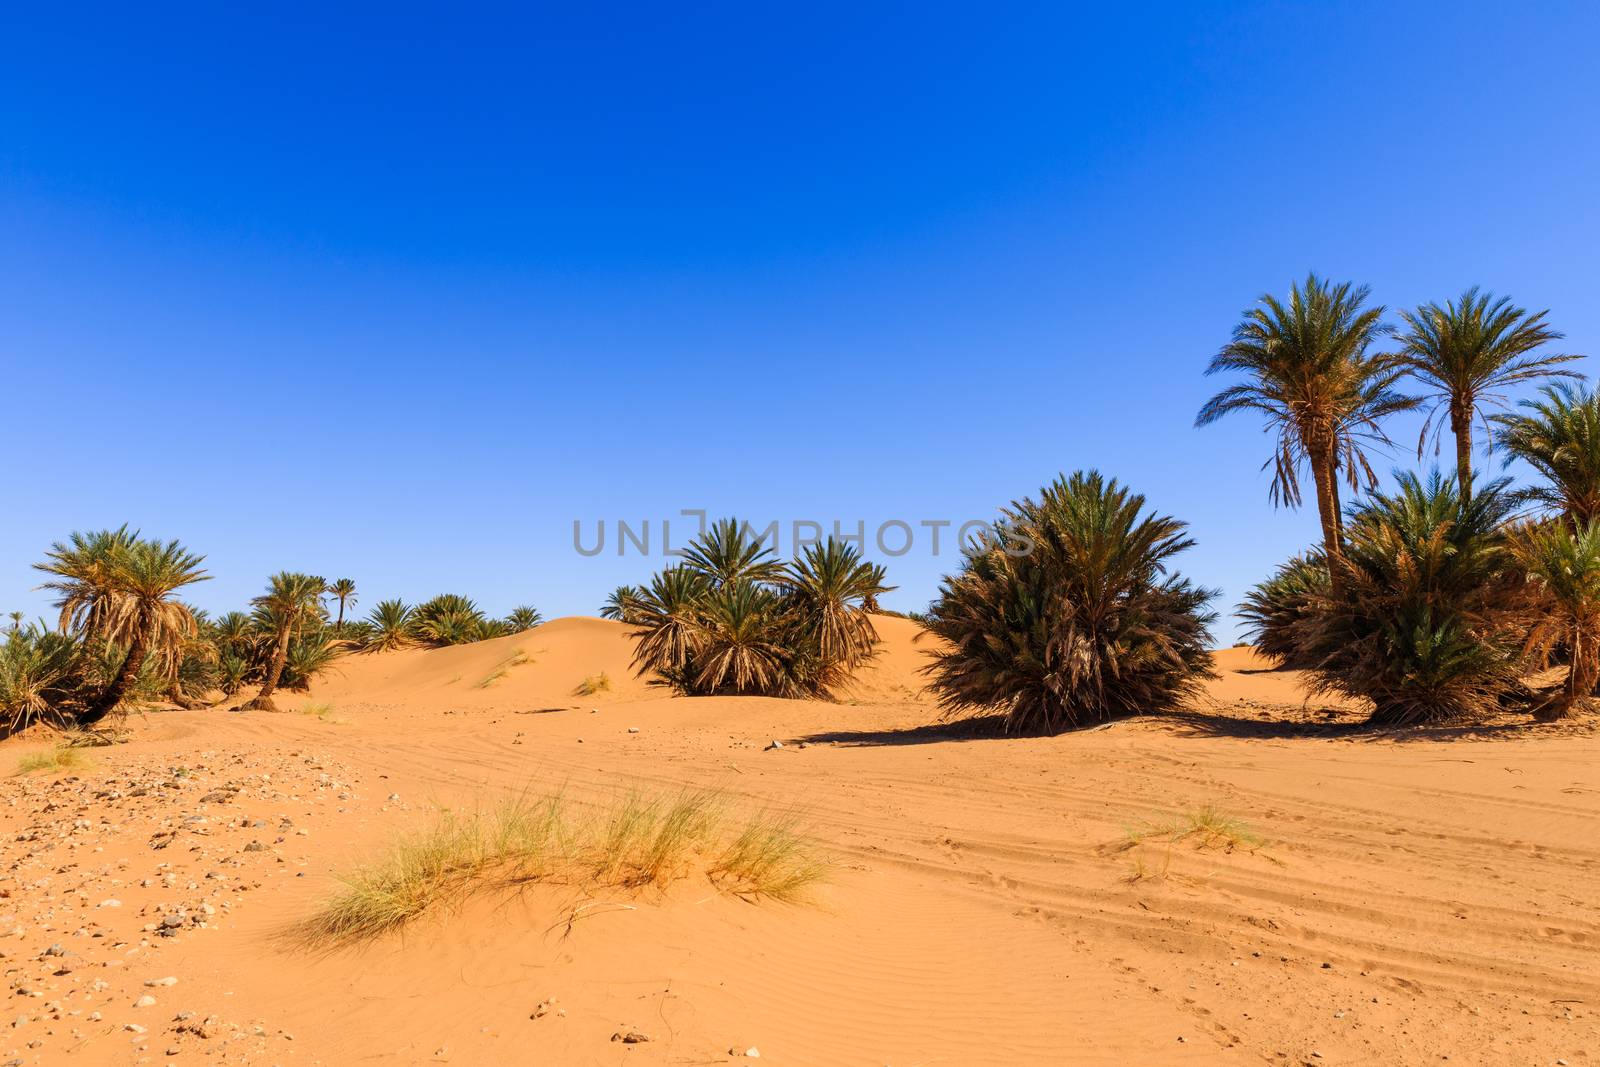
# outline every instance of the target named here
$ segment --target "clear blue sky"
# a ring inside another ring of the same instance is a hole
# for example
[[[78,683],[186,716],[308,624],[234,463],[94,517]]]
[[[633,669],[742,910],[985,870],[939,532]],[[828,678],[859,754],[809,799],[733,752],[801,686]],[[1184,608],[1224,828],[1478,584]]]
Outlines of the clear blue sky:
[[[1551,312],[1571,351],[1600,353],[1600,17],[1594,4],[1452,5],[1034,5],[534,5],[275,9],[254,17],[218,16],[210,6],[49,11],[12,4],[0,21],[0,424],[9,442],[0,530],[0,609],[45,610],[30,563],[71,530],[129,523],[204,551],[216,576],[194,598],[212,610],[241,605],[278,568],[355,578],[363,602],[460,590],[496,612],[530,601],[548,616],[593,612],[612,585],[643,578],[660,560],[573,553],[571,521],[660,519],[688,506],[763,519],[980,518],[1064,470],[1095,466],[1134,484],[1157,508],[1189,520],[1199,543],[1182,568],[1232,603],[1276,562],[1315,538],[1315,515],[1270,508],[1260,428],[1248,419],[1193,430],[1194,412],[1219,383],[1200,373],[1246,305],[1311,270],[1368,283],[1390,307],[1449,297],[1476,282]],[[923,607],[956,557],[932,558],[925,544],[889,563],[896,608]],[[1414,463],[1415,423],[1398,424],[1393,463]]]

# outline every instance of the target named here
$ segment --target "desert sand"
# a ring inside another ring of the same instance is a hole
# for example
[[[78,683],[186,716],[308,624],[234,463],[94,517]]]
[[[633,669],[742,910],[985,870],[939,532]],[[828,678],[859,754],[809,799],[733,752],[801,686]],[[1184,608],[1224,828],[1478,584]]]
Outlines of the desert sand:
[[[129,718],[129,743],[92,751],[85,769],[0,779],[5,844],[0,879],[0,957],[11,992],[0,1026],[0,1061],[15,1064],[720,1064],[922,1067],[997,1064],[1585,1064],[1600,1058],[1600,738],[1591,722],[1536,727],[1524,721],[1378,735],[1350,730],[1362,711],[1308,696],[1295,672],[1269,672],[1248,648],[1218,652],[1219,676],[1190,709],[1051,738],[982,737],[966,724],[945,725],[920,685],[921,629],[903,619],[879,619],[885,649],[841,703],[671,696],[633,677],[622,624],[570,617],[512,637],[447,649],[349,656],[309,694],[280,694],[285,713],[162,710]],[[309,953],[282,934],[336,887],[335,877],[441,805],[472,804],[507,790],[561,786],[581,796],[639,788],[715,787],[739,806],[797,808],[836,865],[805,903],[745,902],[692,879],[661,893],[542,888],[480,896],[365,948]],[[1148,831],[1207,807],[1243,821],[1261,844],[1167,840]],[[6,767],[47,740],[38,732],[0,744]],[[578,686],[604,672],[610,689],[578,697]]]

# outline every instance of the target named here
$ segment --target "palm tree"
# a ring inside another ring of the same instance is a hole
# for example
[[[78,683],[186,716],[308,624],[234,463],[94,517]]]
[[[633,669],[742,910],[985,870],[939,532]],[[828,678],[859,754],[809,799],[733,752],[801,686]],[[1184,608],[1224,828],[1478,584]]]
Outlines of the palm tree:
[[[728,584],[705,600],[702,637],[696,664],[695,687],[699,692],[771,695],[788,695],[788,669],[792,656],[782,640],[783,621],[779,616],[781,608],[778,597],[765,587],[751,583]]]
[[[292,572],[281,572],[270,577],[268,592],[251,600],[258,617],[272,627],[275,635],[272,655],[267,667],[265,678],[259,694],[245,705],[243,709],[277,710],[271,698],[279,683],[287,657],[291,639],[299,633],[309,621],[317,618],[321,610],[320,599],[327,589],[326,581],[321,577]]]
[[[1378,494],[1352,510],[1345,554],[1334,566],[1343,579],[1324,593],[1311,593],[1309,621],[1294,628],[1291,657],[1310,665],[1315,690],[1371,700],[1373,725],[1398,726],[1435,722],[1494,711],[1504,699],[1520,693],[1520,655],[1527,595],[1515,576],[1507,544],[1506,521],[1513,507],[1504,479],[1487,484],[1469,500],[1461,500],[1456,481],[1435,472],[1426,480],[1404,472],[1394,493]]]
[[[475,642],[493,634],[487,617],[473,600],[458,594],[441,594],[419,605],[413,612],[412,628],[415,635],[425,642],[438,646],[443,646]]]
[[[666,568],[653,577],[651,585],[641,590],[636,602],[639,629],[631,635],[637,639],[634,662],[639,673],[654,672],[669,684],[684,688],[690,681],[689,672],[692,659],[701,642],[700,614],[710,591],[704,575],[683,566]]]
[[[809,546],[800,558],[792,562],[783,583],[794,623],[810,637],[822,663],[852,669],[871,656],[877,637],[867,604],[891,588],[884,585],[885,572],[881,566],[863,562],[860,550],[830,537],[826,544]]]
[[[57,577],[43,586],[57,593],[63,628],[73,627],[83,636],[128,649],[110,683],[78,716],[79,724],[90,725],[105,717],[122,702],[149,656],[156,656],[170,675],[185,645],[197,632],[197,623],[190,607],[170,598],[177,590],[210,577],[201,567],[204,557],[190,552],[175,540],[166,543],[142,538],[124,528],[87,535],[74,534],[67,545],[56,543],[36,568]]]
[[[1591,697],[1600,678],[1600,521],[1590,521],[1574,530],[1564,523],[1530,523],[1516,530],[1510,538],[1513,555],[1548,597],[1548,608],[1533,613],[1525,650],[1548,658],[1551,653],[1564,649],[1570,660],[1566,682],[1560,694],[1537,711],[1540,719],[1563,719],[1577,703]]]
[[[356,586],[353,580],[346,578],[341,578],[330,584],[327,589],[327,595],[337,599],[339,605],[337,619],[335,625],[336,629],[342,632],[347,601],[350,605],[356,602]]]
[[[1206,374],[1240,371],[1249,378],[1216,394],[1201,408],[1195,424],[1202,427],[1236,411],[1256,411],[1265,416],[1268,431],[1277,434],[1273,457],[1263,464],[1274,472],[1270,493],[1273,503],[1296,507],[1302,502],[1298,473],[1308,465],[1314,482],[1325,555],[1331,565],[1341,552],[1342,524],[1338,482],[1341,471],[1353,492],[1377,482],[1365,455],[1368,445],[1390,443],[1380,424],[1388,415],[1415,407],[1420,401],[1397,393],[1393,387],[1406,370],[1395,355],[1368,351],[1389,330],[1381,323],[1384,307],[1365,307],[1371,290],[1348,283],[1332,284],[1311,273],[1302,285],[1292,286],[1287,304],[1265,294],[1235,328],[1230,341],[1210,362]]]
[[[703,576],[714,592],[728,585],[776,582],[782,578],[783,566],[776,560],[774,547],[752,536],[751,526],[735,518],[718,520],[683,551],[683,566]]]
[[[607,598],[599,612],[601,618],[628,623],[639,622],[637,601],[643,596],[644,592],[639,586],[623,585],[616,588]]]
[[[532,606],[522,605],[513,609],[504,621],[505,625],[510,633],[517,633],[532,629],[537,626],[543,621],[540,612]]]
[[[970,547],[961,572],[945,578],[927,628],[947,642],[925,669],[946,712],[1002,711],[1012,731],[1058,731],[1118,716],[1154,711],[1172,705],[1211,674],[1208,626],[1216,617],[1205,608],[1213,594],[1167,572],[1172,558],[1193,545],[1181,520],[1144,512],[1145,499],[1094,471],[1064,476],[1042,489],[1038,500],[1025,499],[1004,510],[1001,541]],[[1023,536],[1034,544],[1030,553],[1007,552]]]
[[[1527,462],[1541,477],[1545,484],[1523,491],[1522,498],[1560,511],[1576,528],[1600,518],[1600,399],[1592,389],[1563,382],[1542,388],[1540,398],[1522,401],[1518,406],[1526,412],[1497,415],[1493,420],[1499,428],[1498,446],[1507,454],[1506,465],[1516,458]]]
[[[370,614],[367,621],[373,627],[368,647],[375,651],[390,651],[406,647],[413,643],[414,633],[414,610],[397,598],[380,602]]]
[[[1531,314],[1505,297],[1497,298],[1474,287],[1441,306],[1433,302],[1401,315],[1406,327],[1400,338],[1400,362],[1429,390],[1422,399],[1434,403],[1419,440],[1419,458],[1432,428],[1436,435],[1445,420],[1433,421],[1443,407],[1456,443],[1459,490],[1463,501],[1471,497],[1473,419],[1482,418],[1484,406],[1503,407],[1507,387],[1554,377],[1583,378],[1579,373],[1561,366],[1582,357],[1578,355],[1536,352],[1541,346],[1564,337],[1545,323],[1546,310]]]

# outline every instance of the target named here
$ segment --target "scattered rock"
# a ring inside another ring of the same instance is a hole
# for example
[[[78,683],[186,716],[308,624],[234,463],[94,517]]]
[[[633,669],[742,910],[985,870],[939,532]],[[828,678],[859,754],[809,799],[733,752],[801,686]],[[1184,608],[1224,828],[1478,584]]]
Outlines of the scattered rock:
[[[626,1044],[648,1043],[652,1040],[648,1035],[636,1030],[630,1030],[615,1032],[610,1040],[614,1042],[620,1042]]]

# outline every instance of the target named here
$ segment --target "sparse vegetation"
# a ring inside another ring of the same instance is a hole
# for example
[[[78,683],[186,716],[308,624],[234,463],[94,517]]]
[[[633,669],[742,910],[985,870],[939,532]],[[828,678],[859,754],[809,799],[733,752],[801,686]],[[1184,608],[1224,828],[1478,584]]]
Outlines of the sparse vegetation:
[[[43,772],[60,772],[80,769],[87,765],[88,761],[80,746],[60,744],[52,748],[25,753],[19,758],[13,776],[19,776]]]
[[[573,803],[563,793],[520,794],[487,808],[440,811],[428,826],[398,838],[384,854],[344,878],[344,889],[292,931],[299,940],[315,945],[334,946],[362,942],[401,928],[429,911],[477,892],[538,882],[635,890],[660,887],[699,874],[727,892],[749,898],[795,900],[827,875],[828,862],[799,831],[792,814],[762,812],[730,828],[722,797],[702,790],[659,796],[629,793],[600,808]]]
[[[576,689],[576,695],[589,696],[597,693],[610,691],[612,687],[609,675],[603,671],[585,678]]]
[[[530,661],[524,650],[516,649],[512,655],[498,664],[477,684],[477,688],[488,688],[496,682],[508,675],[512,669]]]

